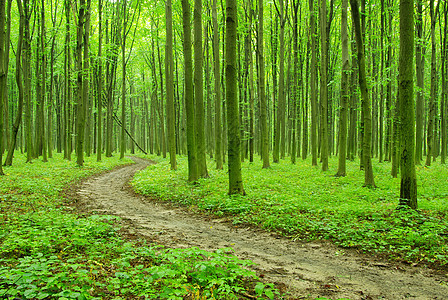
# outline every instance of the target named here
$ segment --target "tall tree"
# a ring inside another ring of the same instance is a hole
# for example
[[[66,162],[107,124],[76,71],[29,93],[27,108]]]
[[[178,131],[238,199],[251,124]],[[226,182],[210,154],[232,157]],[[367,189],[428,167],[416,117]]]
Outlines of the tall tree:
[[[312,165],[317,167],[317,56],[316,33],[316,23],[315,19],[316,13],[314,6],[314,0],[309,0],[310,20],[310,28],[311,48],[310,83],[311,114],[311,143]]]
[[[261,154],[263,162],[263,168],[270,168],[269,155],[269,133],[267,121],[268,116],[267,109],[267,102],[265,94],[265,71],[264,48],[263,40],[264,24],[264,7],[263,0],[258,0],[258,36],[257,41],[258,55],[259,89],[260,115],[261,139]]]
[[[424,99],[424,55],[422,55],[423,37],[423,0],[417,0],[416,30],[416,35],[417,39],[416,44],[416,67],[417,87],[416,110],[416,147],[415,160],[416,164],[421,165],[423,141]]]
[[[128,15],[127,17],[128,12],[127,7],[127,0],[122,0],[123,9],[122,11],[123,15],[122,38],[121,37],[122,71],[121,103],[121,127],[120,150],[120,159],[123,159],[125,154],[126,148],[126,132],[125,134],[126,126],[126,58],[125,53],[126,47],[127,27]]]
[[[221,114],[221,94],[220,71],[219,38],[219,32],[217,16],[217,0],[213,0],[212,11],[213,33],[213,47],[214,65],[213,63],[214,71],[214,81],[215,103],[215,151],[216,169],[223,169],[222,150],[222,137]]]
[[[191,18],[190,5],[188,0],[182,0],[183,24],[183,33],[184,37],[183,42],[185,81],[185,102],[187,125],[187,141],[188,163],[189,174],[187,179],[191,182],[197,181],[199,177],[197,166],[195,138],[195,127],[194,116],[195,118],[194,110],[193,85],[193,71],[191,47],[191,29],[190,20]]]
[[[339,121],[339,151],[338,170],[336,176],[346,176],[346,157],[347,135],[347,115],[349,96],[349,75],[350,69],[349,62],[348,39],[348,31],[347,16],[348,0],[342,0],[341,21],[341,40],[342,60],[341,83],[341,97],[340,95],[341,103]]]
[[[206,153],[205,130],[203,92],[203,65],[202,42],[202,0],[194,0],[194,7],[193,21],[194,25],[194,84],[195,118],[195,131],[196,139],[195,143],[196,147],[197,165],[198,173],[200,177],[204,178],[208,177],[208,174],[206,162]]]
[[[434,132],[435,122],[437,90],[437,79],[436,44],[436,37],[435,35],[438,9],[441,1],[438,1],[435,9],[434,5],[435,0],[430,0],[431,34],[431,86],[429,106],[429,110],[427,130],[427,154],[425,166],[431,166],[431,158],[435,156],[435,136]]]
[[[414,0],[400,0],[400,45],[399,68],[399,94],[401,134],[401,173],[400,196],[400,204],[407,205],[414,209],[417,209],[417,184],[415,166],[414,152],[415,148],[415,131],[414,108],[414,86],[413,79],[414,71],[413,67],[414,45]]]
[[[174,95],[174,85],[173,83],[174,79],[173,46],[173,35],[172,12],[172,5],[171,0],[166,0],[166,47],[165,62],[166,84],[166,101],[167,119],[168,139],[170,158],[170,165],[172,170],[175,170],[177,168],[176,159],[176,150],[175,127]]]
[[[6,79],[6,71],[4,66],[5,62],[4,60],[5,52],[5,34],[4,29],[6,17],[5,12],[6,0],[0,0],[0,29],[1,27],[0,34],[0,86],[2,90],[0,92],[0,175],[4,175],[2,167],[3,144],[3,140],[4,136],[3,131],[3,123],[4,115],[3,117],[4,112],[3,108],[4,102],[4,97],[5,93],[4,93],[3,89],[6,85],[3,84]]]
[[[46,103],[45,104],[47,94],[46,93],[46,61],[46,43],[45,38],[46,34],[45,21],[45,0],[41,0],[41,21],[40,36],[41,60],[40,72],[42,93],[40,107],[39,105],[39,109],[40,121],[40,125],[41,127],[39,131],[41,135],[39,138],[41,140],[39,143],[42,148],[43,161],[47,163],[47,143],[45,137],[45,123],[44,110]]]
[[[103,138],[102,134],[103,128],[102,129],[103,111],[102,113],[103,101],[102,97],[103,95],[103,73],[102,50],[102,15],[103,9],[102,0],[98,0],[98,14],[99,20],[98,24],[99,28],[98,37],[98,49],[97,72],[97,103],[98,107],[97,118],[97,160],[98,162],[102,160],[102,150]]]
[[[324,171],[328,170],[328,98],[327,75],[327,36],[327,15],[326,0],[321,0],[320,7],[320,26],[321,36],[320,34],[321,42],[321,53],[320,74],[321,72],[320,81],[320,102],[321,120],[320,124],[321,128],[321,148],[322,170]]]
[[[356,38],[358,62],[359,80],[359,84],[361,92],[362,104],[362,109],[364,116],[364,135],[362,143],[363,155],[365,178],[364,185],[370,187],[375,187],[370,149],[371,149],[371,105],[368,90],[366,77],[364,49],[362,33],[360,21],[358,0],[350,0],[353,24]]]
[[[24,96],[23,93],[22,68],[21,59],[22,61],[22,50],[24,31],[24,27],[25,17],[21,0],[17,0],[17,6],[19,13],[20,17],[19,26],[19,32],[17,45],[16,58],[16,80],[18,91],[18,104],[16,117],[12,129],[12,135],[8,150],[7,156],[5,162],[5,166],[11,166],[12,163],[17,142],[17,137],[20,126],[22,121]]]
[[[226,15],[226,91],[227,113],[228,135],[228,157],[229,179],[229,194],[244,194],[241,170],[240,146],[241,144],[238,106],[237,79],[237,61],[236,57],[237,27],[237,7],[236,0],[227,0]]]
[[[77,24],[77,33],[76,56],[77,62],[77,140],[77,147],[76,151],[77,157],[77,164],[82,167],[84,163],[84,147],[85,113],[85,102],[83,90],[83,71],[83,59],[82,53],[84,28],[86,9],[86,4],[85,0],[80,0],[79,5],[78,17]]]

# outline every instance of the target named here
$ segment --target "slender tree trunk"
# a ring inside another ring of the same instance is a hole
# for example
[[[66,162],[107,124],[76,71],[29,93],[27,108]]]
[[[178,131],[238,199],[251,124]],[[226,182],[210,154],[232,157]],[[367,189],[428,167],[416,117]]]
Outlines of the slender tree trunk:
[[[65,46],[64,50],[65,54],[64,67],[64,73],[65,81],[64,79],[65,109],[64,107],[65,112],[64,116],[65,122],[65,130],[64,134],[65,138],[64,149],[64,156],[67,160],[71,160],[72,141],[71,122],[71,79],[71,65],[70,32],[70,0],[65,0],[66,31],[65,40]],[[27,89],[25,83],[25,101],[26,99]]]
[[[327,45],[327,15],[326,0],[321,0],[320,11],[321,50],[320,79],[320,92],[321,114],[321,149],[322,171],[328,171],[328,99],[327,76]]]
[[[236,53],[237,31],[237,5],[236,0],[227,0],[226,15],[226,91],[227,113],[228,135],[228,156],[229,178],[229,195],[236,194],[245,194],[243,186],[241,171],[241,161],[240,157],[241,153],[240,148],[241,143],[240,136],[240,130],[238,106],[237,85],[237,64]]]
[[[24,98],[22,76],[22,66],[21,62],[22,56],[22,49],[24,33],[24,28],[25,16],[22,5],[22,0],[17,0],[17,5],[20,17],[19,30],[16,55],[16,81],[18,89],[18,107],[16,117],[12,129],[12,135],[7,155],[5,162],[5,166],[11,166],[12,163],[17,142],[17,136],[21,123],[23,111],[23,106]],[[0,163],[1,165],[1,158]]]
[[[170,162],[171,170],[177,170],[176,157],[176,150],[175,127],[174,95],[174,86],[173,82],[174,78],[173,47],[173,35],[172,12],[172,7],[171,0],[166,0],[166,50],[165,59],[166,93],[167,126],[168,132],[168,141],[170,157]]]
[[[84,163],[84,141],[85,119],[85,101],[83,91],[83,60],[82,54],[83,38],[85,19],[85,11],[86,5],[85,0],[80,0],[79,5],[78,19],[77,28],[77,48],[76,46],[77,63],[77,105],[77,164],[82,167]]]
[[[3,137],[4,139],[3,131],[3,127],[4,111],[3,107],[4,103],[4,98],[5,94],[3,90],[7,85],[3,83],[6,81],[6,72],[4,64],[5,64],[4,55],[5,57],[5,33],[3,29],[5,25],[5,12],[6,0],[0,0],[0,28],[3,28],[0,31],[0,86],[2,89],[0,92],[0,175],[4,175],[2,167],[3,158],[2,160],[3,152]]]
[[[97,85],[97,103],[98,107],[97,118],[97,160],[98,162],[102,160],[102,146],[103,142],[102,129],[103,131],[102,125],[103,113],[102,111],[103,101],[102,97],[103,93],[103,74],[102,69],[103,65],[102,58],[102,8],[103,10],[102,0],[99,0],[98,3],[99,27],[98,46],[98,58],[97,65],[98,63],[97,76],[98,81]]]
[[[310,24],[311,46],[311,58],[310,83],[311,89],[310,93],[311,101],[311,143],[312,165],[317,167],[317,112],[318,109],[317,104],[317,56],[316,33],[316,25],[315,16],[316,14],[314,6],[314,0],[309,0],[309,7],[311,15],[310,18]]]
[[[416,35],[417,39],[416,46],[416,66],[417,88],[416,111],[416,144],[415,163],[419,166],[421,163],[422,157],[423,135],[424,93],[424,70],[423,65],[424,56],[422,55],[423,31],[423,0],[417,0],[416,30]]]
[[[430,0],[431,31],[431,46],[432,50],[431,59],[431,92],[429,106],[429,111],[427,133],[427,154],[425,166],[431,166],[431,158],[436,155],[435,146],[435,136],[434,132],[435,124],[436,102],[437,94],[436,89],[437,82],[436,41],[435,35],[436,23],[436,16],[438,8],[440,1],[438,1],[437,8],[434,8],[434,0]]]
[[[215,149],[216,169],[223,169],[222,152],[222,136],[221,113],[221,101],[220,70],[219,61],[220,63],[219,52],[219,37],[217,15],[217,0],[213,0],[212,12],[213,30],[213,44],[214,66],[214,81],[215,103]]]
[[[346,156],[347,134],[347,115],[349,96],[349,77],[350,67],[349,62],[348,39],[348,31],[347,16],[348,0],[342,0],[341,23],[341,37],[342,59],[341,86],[341,107],[339,121],[339,151],[338,170],[336,176],[346,176]]]
[[[202,0],[194,0],[194,7],[193,21],[194,25],[194,81],[195,115],[195,131],[196,139],[195,143],[196,147],[197,167],[199,176],[203,178],[207,178],[208,174],[206,162],[206,153],[205,130],[204,111],[203,92],[203,65],[202,42]]]
[[[41,30],[40,34],[41,52],[42,57],[41,60],[41,67],[42,89],[42,94],[40,106],[40,113],[39,111],[41,121],[40,124],[41,127],[40,131],[41,137],[41,143],[42,150],[43,162],[47,162],[47,144],[45,136],[45,120],[44,113],[46,94],[46,60],[45,31],[45,7],[44,5],[46,1],[42,0],[41,5],[42,5],[41,10]]]
[[[441,34],[441,41],[443,41],[441,60],[442,58],[442,88],[441,111],[441,163],[444,164],[446,163],[447,147],[447,138],[448,140],[447,131],[447,125],[448,89],[448,42],[447,38],[448,32],[448,2],[445,1],[444,10],[444,24],[443,39]]]
[[[359,84],[361,92],[362,102],[362,110],[364,114],[364,135],[362,147],[363,147],[363,156],[365,175],[365,180],[364,185],[370,187],[375,187],[370,151],[371,145],[371,105],[368,93],[365,66],[364,44],[363,44],[361,26],[360,22],[358,0],[350,0],[352,14],[353,26],[354,26],[356,39],[358,56],[359,78]]]
[[[191,47],[191,28],[190,23],[191,15],[189,1],[187,0],[182,0],[183,24],[183,30],[184,38],[183,42],[185,74],[185,99],[187,123],[187,140],[188,162],[189,173],[188,180],[191,182],[197,181],[199,177],[197,166],[195,140],[194,103],[195,99],[193,97],[193,83],[192,79],[193,71]]]
[[[414,154],[415,140],[414,100],[414,86],[413,79],[414,71],[413,66],[414,44],[414,0],[400,0],[400,43],[399,72],[399,98],[401,134],[401,173],[400,196],[400,204],[409,206],[414,209],[417,209],[417,185]]]
[[[121,104],[121,124],[122,124],[121,128],[120,149],[120,159],[124,159],[126,148],[126,136],[125,132],[126,128],[126,59],[125,52],[126,48],[127,16],[127,0],[123,0],[123,17],[122,38],[121,42],[122,66],[122,75]]]
[[[263,5],[264,7],[263,0],[258,0],[258,35],[257,44],[258,54],[259,76],[259,90],[260,112],[261,139],[261,154],[263,162],[263,168],[270,168],[269,155],[269,135],[267,119],[268,115],[267,109],[268,110],[266,97],[265,94],[265,67],[264,52],[263,37],[264,29],[263,16],[264,12]]]

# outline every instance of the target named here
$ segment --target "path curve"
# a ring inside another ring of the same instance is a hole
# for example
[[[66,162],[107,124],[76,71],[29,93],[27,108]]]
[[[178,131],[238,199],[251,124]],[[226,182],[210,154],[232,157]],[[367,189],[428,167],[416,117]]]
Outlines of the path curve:
[[[90,210],[103,214],[113,214],[129,220],[131,225],[127,225],[127,229],[130,233],[147,236],[168,247],[183,248],[195,246],[207,250],[214,250],[224,247],[232,247],[239,258],[251,260],[256,263],[255,270],[270,282],[277,282],[287,287],[292,299],[312,299],[316,297],[359,299],[448,299],[448,278],[424,267],[417,267],[378,261],[350,250],[337,247],[328,243],[310,243],[296,242],[259,230],[232,227],[223,219],[215,219],[207,220],[203,217],[190,214],[182,208],[168,208],[163,205],[133,194],[128,188],[128,181],[135,173],[151,164],[148,160],[133,157],[135,164],[123,167],[90,179],[81,184],[77,191],[80,204]]]

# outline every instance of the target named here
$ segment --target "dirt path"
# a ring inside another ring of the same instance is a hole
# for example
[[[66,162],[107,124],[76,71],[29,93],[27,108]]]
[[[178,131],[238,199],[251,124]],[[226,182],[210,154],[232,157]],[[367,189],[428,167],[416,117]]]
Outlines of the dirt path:
[[[368,257],[346,249],[336,247],[328,243],[308,243],[296,242],[267,233],[246,228],[233,228],[225,220],[217,219],[207,220],[202,217],[193,215],[179,208],[167,208],[163,205],[147,200],[128,191],[127,186],[128,181],[135,172],[148,166],[150,162],[137,158],[133,158],[136,164],[121,168],[84,182],[77,191],[82,205],[92,211],[105,214],[113,214],[129,220],[128,230],[134,234],[144,235],[167,246],[180,248],[196,246],[209,251],[224,247],[232,247],[239,258],[252,260],[257,264],[256,269],[258,274],[262,274],[266,280],[284,284],[290,292],[293,299],[305,299],[318,297],[358,299],[448,299],[448,278],[425,268],[408,266],[376,261]]]

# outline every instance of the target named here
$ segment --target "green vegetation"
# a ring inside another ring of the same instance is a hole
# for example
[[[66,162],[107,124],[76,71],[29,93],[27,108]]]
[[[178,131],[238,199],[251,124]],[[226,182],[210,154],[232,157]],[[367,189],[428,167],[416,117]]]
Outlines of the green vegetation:
[[[25,299],[139,299],[163,298],[172,299],[212,297],[233,299],[240,293],[251,293],[272,298],[277,291],[270,285],[259,283],[252,283],[256,278],[254,272],[244,268],[252,262],[239,260],[231,254],[231,249],[222,249],[213,254],[196,248],[186,249],[169,249],[156,245],[150,245],[143,241],[128,241],[119,234],[119,217],[95,215],[80,217],[62,205],[64,200],[61,193],[66,185],[82,177],[110,169],[120,164],[131,163],[129,159],[106,158],[101,163],[94,162],[94,157],[87,157],[83,168],[76,167],[75,162],[68,162],[58,155],[47,163],[35,160],[32,164],[24,164],[21,159],[16,161],[14,167],[7,167],[0,183],[0,299],[20,298]]]
[[[417,174],[419,185],[418,197],[420,210],[415,211],[404,207],[397,210],[399,179],[390,177],[390,163],[373,164],[377,189],[361,187],[364,179],[363,172],[359,170],[359,162],[347,162],[347,177],[336,177],[329,175],[336,173],[337,162],[335,156],[330,162],[330,171],[323,173],[320,169],[311,167],[311,160],[299,161],[294,166],[285,161],[272,165],[270,169],[262,169],[262,162],[244,163],[242,169],[247,196],[227,195],[227,170],[209,170],[210,178],[200,179],[197,184],[191,184],[186,181],[186,158],[179,158],[179,171],[170,172],[167,160],[160,159],[158,164],[151,166],[137,174],[132,183],[136,191],[143,194],[155,196],[165,201],[169,201],[212,213],[217,216],[231,218],[234,224],[247,224],[278,232],[294,239],[329,239],[344,247],[355,247],[364,251],[388,255],[392,259],[416,263],[420,262],[444,265],[448,263],[448,224],[446,203],[448,186],[448,170],[446,166],[435,164],[430,168],[417,167]]]

